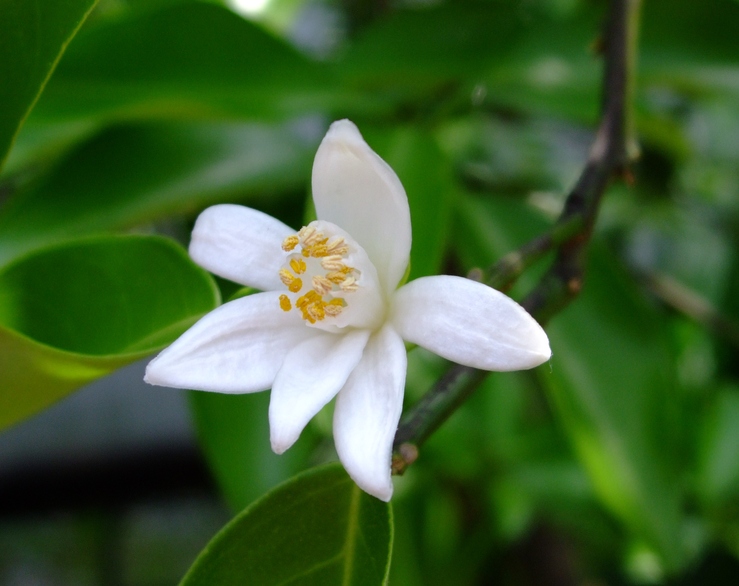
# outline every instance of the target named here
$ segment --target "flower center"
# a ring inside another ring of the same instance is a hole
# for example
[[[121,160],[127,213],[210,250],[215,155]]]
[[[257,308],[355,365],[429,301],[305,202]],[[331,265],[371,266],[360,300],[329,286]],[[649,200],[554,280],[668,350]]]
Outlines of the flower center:
[[[359,287],[356,281],[361,271],[345,264],[350,251],[348,243],[340,236],[327,237],[324,233],[309,225],[301,229],[297,234],[289,236],[282,243],[283,250],[290,253],[279,273],[280,279],[292,295],[282,294],[279,299],[281,309],[287,312],[295,308],[300,311],[304,320],[311,324],[339,315],[347,305],[345,294],[355,292]]]

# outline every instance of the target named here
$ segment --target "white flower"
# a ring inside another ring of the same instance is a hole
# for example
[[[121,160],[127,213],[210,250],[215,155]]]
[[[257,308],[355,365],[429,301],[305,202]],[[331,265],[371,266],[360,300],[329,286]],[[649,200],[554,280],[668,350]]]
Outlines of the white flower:
[[[401,412],[407,363],[404,339],[452,361],[486,370],[510,371],[535,367],[551,357],[547,335],[526,311],[505,295],[480,283],[454,276],[423,277],[398,288],[408,266],[411,241],[410,213],[404,189],[392,169],[369,148],[352,122],[344,120],[333,123],[315,155],[312,179],[313,195],[318,219],[297,232],[262,212],[235,205],[218,205],[205,210],[196,222],[189,251],[195,262],[219,276],[264,291],[226,303],[204,317],[148,365],[145,380],[151,384],[228,393],[248,393],[272,389],[269,412],[271,443],[275,453],[282,453],[294,443],[310,419],[335,396],[334,439],[339,458],[354,481],[365,491],[388,502],[393,492],[390,471],[392,443]]]

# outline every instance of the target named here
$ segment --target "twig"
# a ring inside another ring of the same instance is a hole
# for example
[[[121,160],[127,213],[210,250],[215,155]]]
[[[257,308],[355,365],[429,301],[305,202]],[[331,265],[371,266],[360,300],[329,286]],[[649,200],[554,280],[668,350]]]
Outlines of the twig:
[[[604,57],[603,100],[601,120],[584,169],[578,181],[568,196],[562,213],[551,232],[535,239],[503,258],[480,276],[485,283],[496,288],[507,288],[534,262],[551,250],[556,250],[556,255],[552,265],[522,304],[540,323],[544,324],[576,297],[582,286],[586,248],[591,236],[602,196],[611,180],[618,176],[628,176],[627,166],[635,153],[632,147],[629,108],[634,67],[640,0],[612,0],[604,35]],[[455,364],[410,411],[400,424],[394,441],[393,472],[400,475],[417,457],[419,447],[474,391],[484,378],[487,372]]]
[[[705,298],[667,275],[654,272],[645,272],[638,275],[651,292],[664,303],[714,332],[739,349],[739,322],[721,313]]]

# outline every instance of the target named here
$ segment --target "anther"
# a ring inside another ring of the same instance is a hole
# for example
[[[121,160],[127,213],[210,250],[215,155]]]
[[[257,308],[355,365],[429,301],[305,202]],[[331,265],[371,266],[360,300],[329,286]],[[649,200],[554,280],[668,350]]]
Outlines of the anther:
[[[279,276],[281,280],[285,286],[289,287],[296,278],[291,272],[286,269],[281,269],[279,272]]]
[[[316,231],[314,227],[308,226],[303,226],[298,233],[299,240],[305,243]]]
[[[289,264],[295,273],[300,274],[304,273],[307,269],[305,261],[301,259],[297,259],[293,258],[295,259],[291,259]]]
[[[317,275],[312,278],[312,282],[313,290],[318,294],[322,296],[327,294],[332,290],[333,284],[330,280],[324,277]]]
[[[313,290],[309,290],[306,294],[298,298],[296,302],[296,306],[302,309],[309,304],[314,302],[320,299],[317,293]]]
[[[315,258],[320,258],[324,257],[328,254],[327,249],[325,244],[316,244],[311,247],[311,256]]]
[[[286,295],[282,294],[279,298],[280,307],[283,311],[287,312],[291,310],[292,306],[291,305],[290,299]]]
[[[343,246],[344,242],[344,238],[338,236],[331,239],[327,244],[327,250],[333,254],[342,254],[340,253],[332,252]]]
[[[333,284],[340,285],[346,278],[346,274],[340,271],[336,271],[334,272],[327,273],[326,278],[328,280]]]
[[[342,261],[343,261],[343,257],[339,255],[330,255],[322,258],[321,261],[321,265],[324,270],[331,271],[339,271],[345,266]]]
[[[340,285],[341,290],[348,292],[355,291],[358,289],[358,285],[356,283],[355,278],[350,274]]]
[[[291,251],[299,244],[299,239],[297,235],[293,235],[286,237],[283,241],[282,245],[282,249],[287,252]]]
[[[323,320],[326,314],[322,306],[318,303],[311,305],[306,308],[307,313],[317,321]]]

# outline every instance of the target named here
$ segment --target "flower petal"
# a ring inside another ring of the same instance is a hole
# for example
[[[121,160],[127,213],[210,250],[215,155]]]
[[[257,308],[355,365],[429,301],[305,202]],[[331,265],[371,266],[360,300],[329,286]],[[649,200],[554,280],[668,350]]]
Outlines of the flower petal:
[[[288,354],[276,377],[272,388],[269,411],[271,444],[274,451],[280,454],[289,448],[298,438],[304,427],[316,413],[338,393],[360,360],[370,334],[369,330],[353,330],[346,334],[335,334],[325,333],[306,340],[292,349]]]
[[[404,340],[415,343],[445,358],[461,364],[487,370],[507,371],[533,368],[549,359],[551,352],[546,334],[536,321],[517,303],[498,291],[472,280],[451,276],[436,276],[417,279],[404,286],[396,292],[392,307],[391,320]]]
[[[281,248],[284,238],[296,232],[275,218],[256,210],[242,206],[229,204],[221,204],[206,209],[199,216],[195,224],[189,249],[190,256],[198,264],[212,273],[235,282],[264,291],[277,290],[283,288],[278,273],[285,256]]]
[[[154,385],[228,393],[248,393],[269,389],[288,351],[301,342],[316,335],[316,330],[307,327],[294,312],[284,313],[279,306],[279,292],[267,292],[244,297],[225,304],[206,315],[148,364],[144,381]]]
[[[386,502],[390,500],[393,490],[391,478],[391,458],[392,444],[402,409],[407,360],[404,344],[397,332],[388,324],[370,337],[361,360],[338,395],[334,417],[334,439],[339,458],[349,474],[359,487],[368,493]]]
[[[348,232],[366,251],[377,270],[381,284],[386,294],[393,292],[406,271],[409,260],[411,237],[410,213],[406,194],[396,174],[365,142],[354,124],[347,120],[340,120],[331,125],[317,152],[314,162],[312,178],[313,196],[318,219],[332,222]]]

